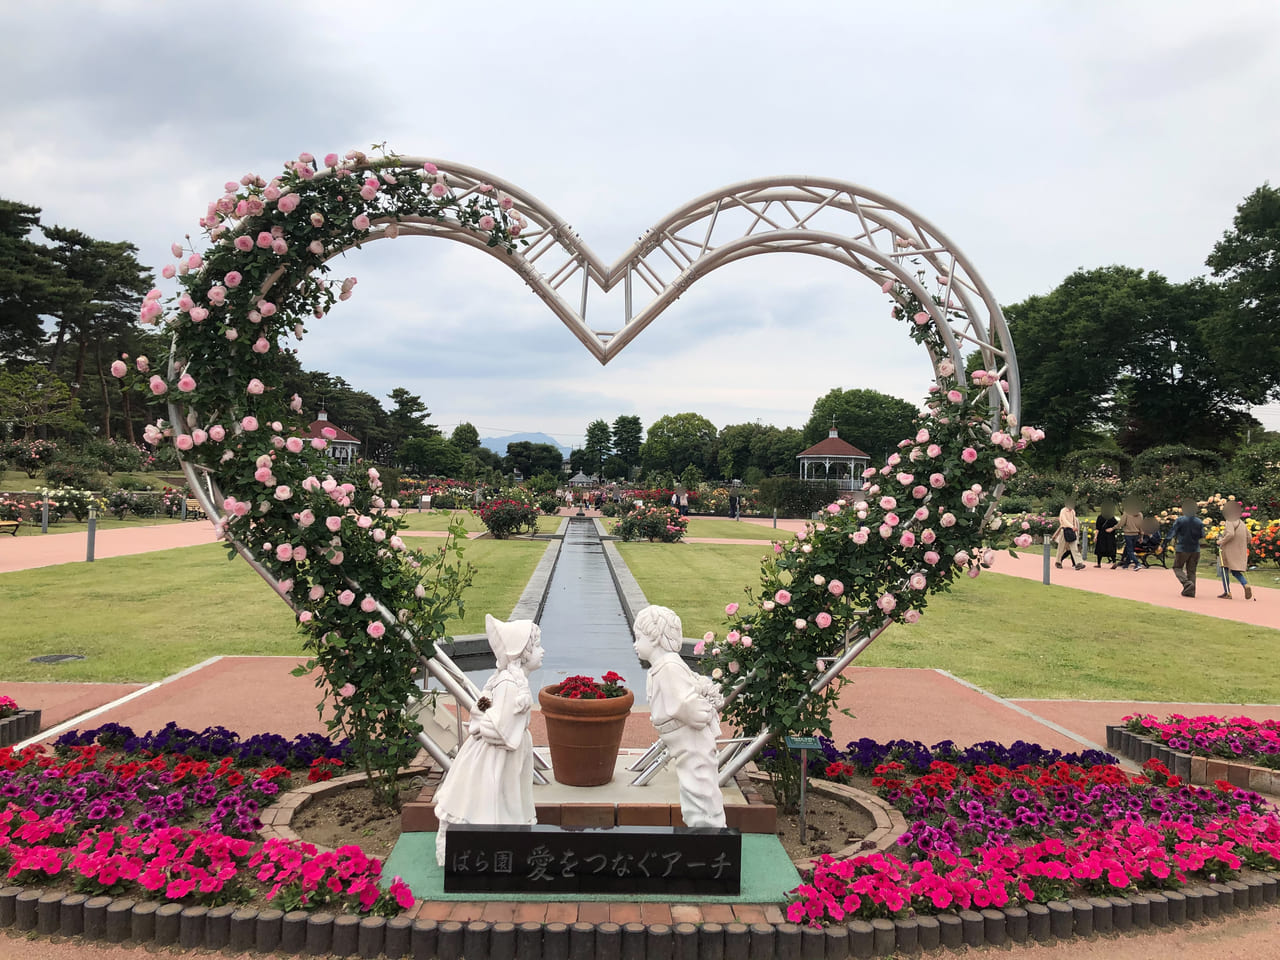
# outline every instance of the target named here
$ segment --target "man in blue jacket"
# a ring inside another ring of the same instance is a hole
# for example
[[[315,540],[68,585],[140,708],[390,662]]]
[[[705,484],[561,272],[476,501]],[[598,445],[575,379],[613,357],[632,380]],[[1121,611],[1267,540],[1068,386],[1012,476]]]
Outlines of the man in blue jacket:
[[[1198,516],[1198,504],[1192,500],[1185,500],[1182,505],[1182,515],[1174,523],[1170,531],[1170,538],[1175,544],[1175,557],[1172,569],[1182,586],[1182,596],[1195,597],[1198,564],[1200,556],[1200,542],[1203,538],[1205,529],[1203,521]]]

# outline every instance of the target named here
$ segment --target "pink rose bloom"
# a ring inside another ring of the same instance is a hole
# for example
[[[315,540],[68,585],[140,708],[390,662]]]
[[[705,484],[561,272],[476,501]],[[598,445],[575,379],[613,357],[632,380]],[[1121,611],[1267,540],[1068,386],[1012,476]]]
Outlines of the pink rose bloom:
[[[360,608],[364,613],[371,613],[376,609],[377,605],[376,601],[370,596],[366,595],[361,601]]]
[[[914,624],[918,622],[920,618],[920,611],[913,609],[905,611],[903,618],[904,622],[908,624]]]
[[[916,443],[925,443],[929,441],[930,437],[929,430],[922,428],[917,432],[916,439]]]
[[[324,160],[324,166],[329,167],[336,167],[339,162],[339,156],[335,153],[330,153],[325,155]],[[344,696],[349,696],[349,694],[344,694]]]
[[[704,655],[706,644],[706,640],[700,640],[694,645],[693,651],[695,655]]]
[[[976,461],[978,455],[976,450],[972,447],[966,447],[961,454],[961,459],[967,463],[972,463]]]
[[[315,450],[322,451],[327,448],[327,441],[320,438],[313,438],[310,442],[310,446]]]
[[[887,523],[882,523],[879,527],[878,532],[882,539],[887,539],[893,535],[893,527]]]
[[[259,466],[255,472],[255,480],[260,483],[265,484],[274,484],[275,480],[272,472],[269,466]]]
[[[310,600],[314,602],[320,600],[325,594],[325,587],[317,585],[311,588],[308,595]]]
[[[353,219],[352,224],[353,227],[358,230],[369,230],[371,225],[370,218],[365,214],[361,214]]]
[[[891,512],[884,517],[884,523],[891,527],[895,527],[900,524],[900,519],[898,515]]]
[[[189,312],[189,316],[192,322],[199,323],[208,318],[209,313],[207,309],[203,307],[193,307]]]
[[[196,387],[196,383],[194,379],[190,374],[184,373],[180,378],[178,382],[178,389],[182,392],[188,393],[194,391]]]
[[[739,608],[739,603],[731,603],[726,605],[725,610],[725,614],[728,616],[732,616],[736,614]]]
[[[349,590],[344,590],[338,595],[337,599],[340,605],[345,606],[350,606],[355,600],[355,596],[354,592],[348,589]]]
[[[321,432],[325,438],[331,440],[336,439],[337,435],[336,429],[332,427],[324,427]]]
[[[954,404],[962,403],[963,399],[963,394],[958,390],[952,389],[947,392],[947,397],[948,401]]]
[[[941,525],[946,529],[955,525],[956,519],[952,513],[948,512],[943,514],[940,520]]]
[[[865,480],[875,476],[877,472],[876,468],[872,467],[868,467],[863,470],[862,476]]]
[[[282,239],[274,239],[271,246],[272,252],[278,255],[284,255],[288,250],[287,242]]]
[[[774,600],[780,605],[784,606],[790,603],[792,596],[786,589],[779,589],[774,596]]]
[[[282,544],[277,546],[275,551],[277,560],[281,562],[286,562],[292,560],[292,546],[289,544]]]
[[[920,591],[925,589],[927,585],[927,579],[924,573],[917,572],[910,577],[909,584],[912,590]]]
[[[363,515],[357,518],[357,526],[362,529],[367,529],[371,527],[373,522],[371,517]]]
[[[166,279],[172,279],[176,274],[176,268],[171,264],[167,264],[162,270],[162,276]]]
[[[776,605],[774,601],[770,600],[765,600],[761,605],[762,610],[766,612],[770,612],[774,610]]]
[[[432,186],[430,191],[433,197],[440,198],[444,196],[447,191],[447,187],[442,183],[434,183]]]
[[[896,475],[896,478],[902,486],[907,486],[912,484],[914,477],[911,473],[901,472]]]
[[[926,311],[921,311],[914,314],[913,319],[917,326],[922,326],[927,324],[930,319],[930,315]]]
[[[886,593],[876,600],[876,606],[885,613],[890,613],[896,608],[897,604],[896,598],[891,593]]]
[[[976,579],[981,573],[981,568],[978,566],[970,566],[967,571],[967,575],[972,579]]]
[[[199,428],[196,428],[192,430],[191,436],[195,445],[201,445],[207,441],[208,435],[205,431]]]
[[[935,489],[939,489],[945,486],[946,482],[944,474],[939,473],[935,473],[930,476],[929,481],[930,486]]]
[[[745,648],[751,648],[753,644],[753,641],[751,637],[744,637],[741,642],[741,646]]]
[[[923,558],[926,563],[932,566],[937,564],[940,560],[940,555],[935,551],[927,551]]]
[[[894,279],[885,280],[881,287],[882,293],[889,293],[893,289],[894,283]]]
[[[814,619],[815,624],[821,629],[826,629],[831,626],[832,620],[831,615],[825,611],[822,611],[817,614]]]
[[[1032,542],[1032,537],[1028,534],[1024,533],[1017,536],[1014,541],[1015,545],[1019,547],[1028,547]]]
[[[342,517],[335,515],[331,515],[325,518],[325,525],[330,532],[337,532],[340,530],[342,522]]]
[[[886,467],[893,467],[901,463],[901,456],[897,453],[892,453],[886,462]],[[881,471],[887,475],[888,470],[885,469]]]
[[[166,383],[157,375],[153,375],[150,379],[149,384],[149,388],[153,394],[158,396],[166,393],[168,388]]]
[[[136,358],[135,365],[138,372],[145,373],[149,371],[149,360],[145,355]]]
[[[190,436],[184,434],[178,436],[175,441],[175,444],[178,450],[187,451],[191,450],[193,446],[193,442]]]
[[[843,582],[837,579],[830,582],[827,588],[832,595],[838,597],[842,595],[845,589]]]
[[[969,553],[965,550],[960,550],[955,553],[953,558],[955,563],[958,565],[962,565],[968,563],[970,559]]]
[[[293,490],[287,485],[278,485],[273,493],[276,500],[283,501],[290,499],[292,496]]]
[[[295,437],[289,437],[286,441],[286,447],[289,452],[296,454],[301,452],[304,448],[304,444],[301,438]]]
[[[801,631],[805,630],[807,627],[807,623],[805,619],[801,618],[794,619],[794,626],[796,630]]]
[[[256,241],[256,246],[263,249],[269,249],[274,239],[269,231],[261,231],[257,234]]]
[[[300,562],[306,559],[307,551],[305,547],[299,546],[294,546],[292,553],[292,559],[296,562]]]
[[[828,505],[826,509],[828,513],[834,515],[839,513],[841,508],[837,503],[833,503]]]
[[[270,344],[265,338],[259,337],[252,347],[253,352],[260,354],[264,354],[270,351]]]
[[[338,695],[344,698],[349,698],[355,693],[356,689],[352,683],[346,683],[337,691]]]
[[[247,385],[247,393],[253,395],[260,395],[265,391],[265,386],[262,381],[256,378],[252,378]]]
[[[344,559],[344,553],[341,551],[335,551],[329,559],[330,565],[339,565],[343,563]]]
[[[302,611],[298,616],[299,622],[305,624],[311,622],[313,619],[313,613],[309,611]]]
[[[487,232],[491,231],[495,225],[495,219],[490,215],[486,214],[481,217],[478,223],[480,230]]]
[[[899,539],[900,545],[905,548],[910,548],[915,546],[916,540],[915,534],[908,530],[903,532]]]
[[[929,444],[925,451],[930,458],[937,458],[941,453],[941,447],[936,444]]]
[[[312,510],[308,508],[301,511],[298,517],[298,521],[301,526],[305,528],[311,526],[315,520],[315,516]]]
[[[887,511],[896,509],[897,503],[895,498],[889,496],[885,496],[880,499],[879,504],[882,509]]]
[[[737,644],[741,637],[740,631],[732,630],[727,633],[726,639],[727,643],[731,645]]]
[[[366,631],[369,636],[375,639],[381,638],[385,633],[385,625],[380,621],[373,621],[366,626]]]
[[[863,527],[851,535],[851,539],[858,545],[864,545],[868,542],[869,534],[867,528]]]
[[[250,415],[243,418],[241,422],[242,429],[247,432],[255,432],[259,427],[258,421],[255,416]]]
[[[248,252],[252,250],[254,246],[254,241],[246,235],[240,235],[235,238],[234,245],[237,250],[243,252]]]
[[[914,499],[922,499],[927,495],[928,491],[924,485],[916,485],[912,490],[912,495]]]
[[[126,373],[128,368],[127,367],[123,360],[117,360],[112,362],[110,369],[111,374],[117,378],[122,378]]]
[[[915,520],[920,521],[927,519],[929,515],[929,511],[928,507],[922,506],[914,512],[913,517]]]
[[[970,508],[976,507],[979,501],[979,496],[971,490],[967,490],[962,493],[961,498],[963,505]]]

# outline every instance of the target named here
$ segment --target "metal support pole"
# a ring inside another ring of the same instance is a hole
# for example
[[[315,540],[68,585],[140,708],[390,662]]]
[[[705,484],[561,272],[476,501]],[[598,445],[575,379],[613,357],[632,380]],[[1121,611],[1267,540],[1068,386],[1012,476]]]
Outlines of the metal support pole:
[[[1043,545],[1043,567],[1042,580],[1045,585],[1050,585],[1051,541],[1049,536],[1045,534]]]
[[[49,514],[49,496],[46,491],[42,504],[42,534],[48,534]]]
[[[799,823],[800,831],[799,838],[801,845],[806,842],[807,831],[806,814],[807,792],[807,749],[803,748],[800,751],[801,772],[799,802]]]
[[[87,525],[87,543],[86,562],[93,562],[94,560],[97,511],[95,505],[91,504],[89,510]]]
[[[773,528],[777,530],[777,510],[776,505],[773,510]]]

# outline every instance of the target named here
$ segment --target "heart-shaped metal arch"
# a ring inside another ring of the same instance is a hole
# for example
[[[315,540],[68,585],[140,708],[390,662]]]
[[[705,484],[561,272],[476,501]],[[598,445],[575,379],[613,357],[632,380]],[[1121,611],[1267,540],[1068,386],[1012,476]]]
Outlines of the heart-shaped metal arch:
[[[902,303],[914,298],[928,313],[943,350],[929,349],[934,368],[947,356],[963,371],[965,345],[981,352],[984,367],[1004,382],[989,389],[992,422],[1019,423],[1020,387],[1015,353],[1003,314],[989,288],[954,244],[925,218],[885,196],[847,181],[806,176],[783,176],[744,181],[707,193],[670,213],[639,238],[612,266],[606,266],[565,220],[529,192],[485,171],[440,159],[396,157],[380,170],[419,169],[427,162],[446,172],[453,196],[460,201],[483,188],[494,188],[511,197],[531,227],[520,234],[527,246],[512,252],[488,244],[487,237],[455,221],[411,216],[379,217],[359,243],[328,249],[326,260],[375,239],[412,235],[443,237],[480,249],[513,268],[599,361],[605,365],[699,278],[724,265],[762,253],[791,252],[826,257],[872,279]],[[586,320],[589,287],[593,283],[604,292],[624,284],[624,317],[614,329],[593,328]],[[479,692],[441,650],[425,666],[465,706],[471,706]],[[221,516],[222,495],[211,472],[184,460],[183,471],[209,517]],[[814,692],[829,684],[890,623],[887,619],[877,630],[849,643],[813,683]],[[746,743],[736,743],[721,753],[721,783],[725,782],[767,741],[768,730]],[[294,606],[288,592],[244,545],[232,540],[232,545],[286,602]],[[645,783],[663,761],[658,741],[633,769],[641,769],[637,782]],[[450,764],[442,749],[422,733],[419,738],[443,768]],[[561,294],[573,281],[580,289],[576,308]],[[650,298],[637,311],[634,293],[643,284]],[[938,279],[937,293],[926,290],[923,278],[933,271]],[[261,285],[265,296],[284,273],[282,268]],[[184,422],[182,411],[171,396],[170,411],[174,423]]]
[[[880,284],[890,281],[913,293],[931,316],[953,361],[962,369],[965,350],[981,350],[984,368],[995,372],[1008,383],[1008,391],[992,390],[993,406],[1018,417],[1020,388],[1014,350],[1002,312],[989,288],[954,244],[928,220],[886,196],[847,181],[809,176],[782,176],[743,181],[705,194],[663,217],[611,265],[606,265],[563,218],[527,190],[484,171],[444,160],[400,157],[388,169],[419,168],[427,161],[447,172],[452,191],[460,201],[487,184],[512,197],[530,226],[520,236],[528,245],[514,253],[487,244],[485,236],[455,222],[412,217],[378,219],[362,244],[381,237],[414,235],[444,237],[482,250],[514,269],[594,357],[606,365],[699,278],[726,264],[763,253],[791,252],[823,257],[849,267]],[[590,284],[608,292],[621,283],[625,292],[622,322],[592,326],[586,318]],[[940,303],[926,290],[917,273],[922,266],[940,279]],[[565,295],[577,286],[576,305]],[[347,246],[329,251],[330,257],[346,252]]]

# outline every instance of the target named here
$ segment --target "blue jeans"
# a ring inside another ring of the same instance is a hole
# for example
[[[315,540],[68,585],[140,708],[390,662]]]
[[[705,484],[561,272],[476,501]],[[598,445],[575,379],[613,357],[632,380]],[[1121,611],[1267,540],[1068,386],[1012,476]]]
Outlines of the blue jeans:
[[[1243,586],[1249,586],[1244,571],[1232,570],[1221,566],[1221,576],[1223,585],[1224,593],[1230,593],[1230,585],[1229,576],[1233,577]]]
[[[1124,567],[1131,564],[1136,568],[1140,566],[1135,550],[1139,537],[1136,535],[1124,535],[1124,548],[1120,566]]]

